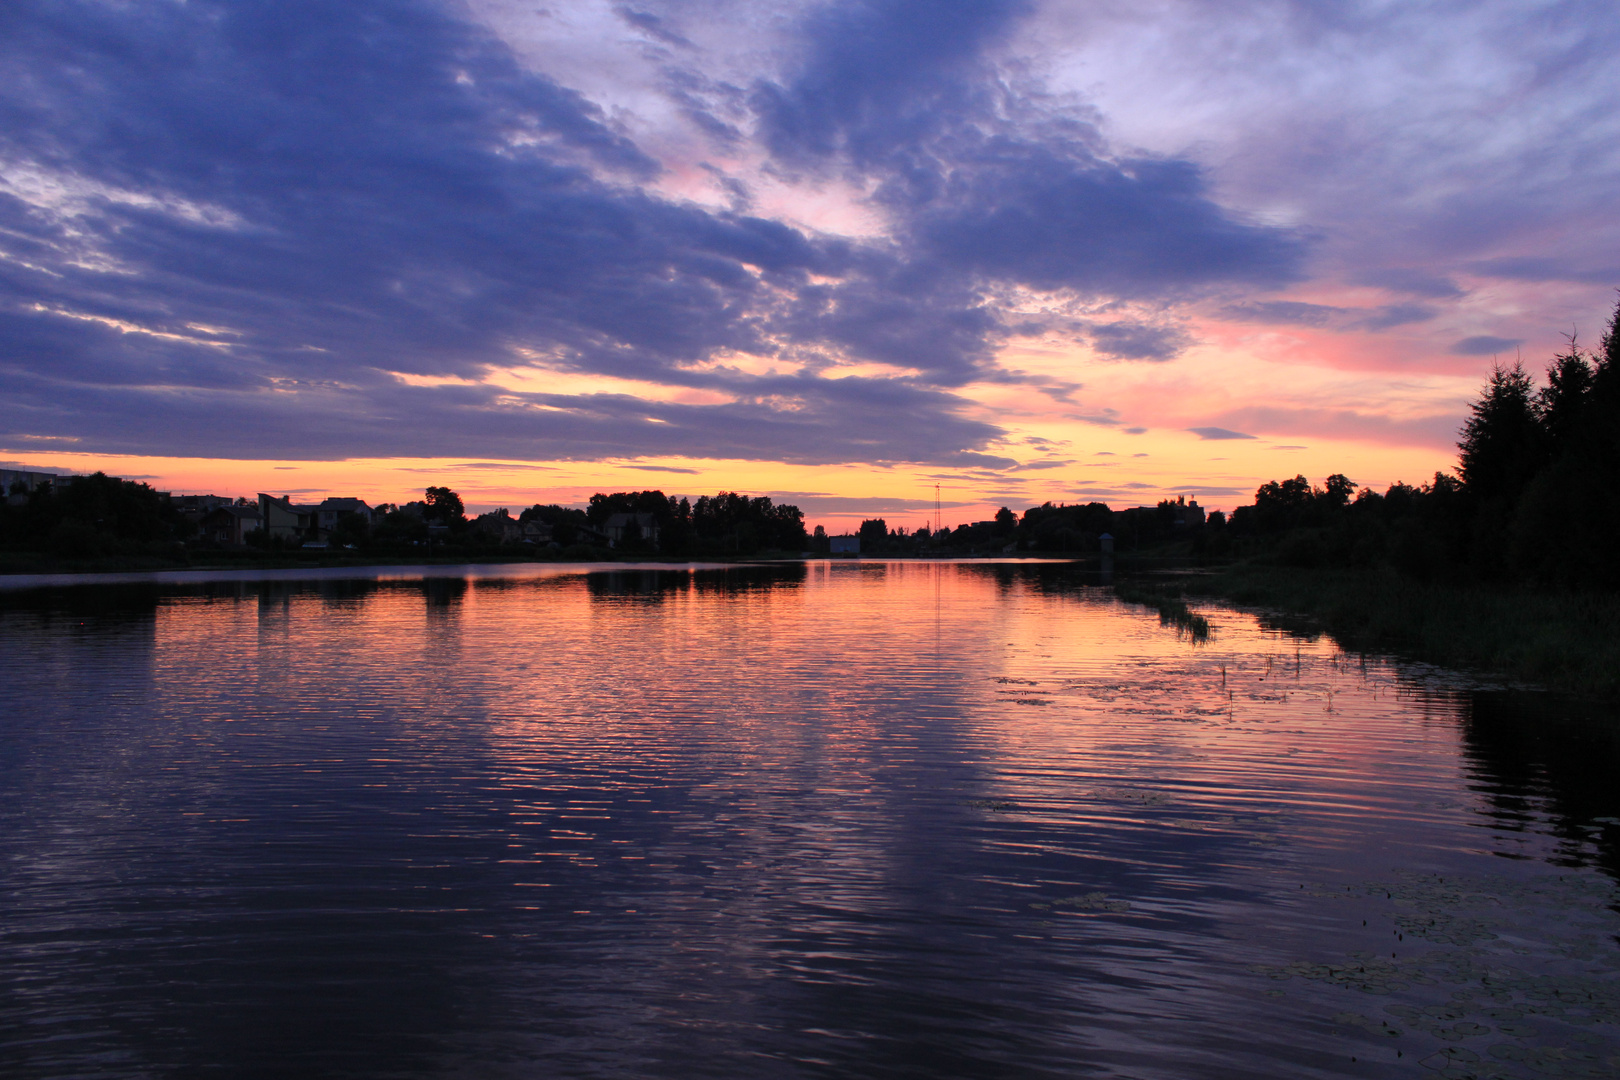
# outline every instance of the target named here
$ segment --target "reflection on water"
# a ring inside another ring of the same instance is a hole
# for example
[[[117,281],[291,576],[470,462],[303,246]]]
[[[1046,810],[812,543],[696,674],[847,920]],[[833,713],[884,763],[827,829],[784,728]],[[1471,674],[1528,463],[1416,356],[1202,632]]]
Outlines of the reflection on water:
[[[0,592],[0,1058],[7,1076],[331,1075],[386,1076],[1612,1076],[1620,1072],[1616,875],[1620,812],[1615,718],[1355,655],[1218,610],[1213,640],[1197,645],[1057,565],[838,563],[716,570],[491,568],[256,580],[247,575]]]

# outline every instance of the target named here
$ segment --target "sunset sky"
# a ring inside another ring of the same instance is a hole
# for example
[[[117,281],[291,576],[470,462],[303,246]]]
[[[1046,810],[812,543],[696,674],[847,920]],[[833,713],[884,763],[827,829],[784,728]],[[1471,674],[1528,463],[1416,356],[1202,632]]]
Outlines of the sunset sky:
[[[1208,0],[757,2],[706,0],[433,3],[410,0],[7,0],[0,26],[0,462],[145,479],[162,490],[401,501],[447,483],[476,511],[648,486],[695,496],[725,488],[796,503],[835,532],[867,515],[912,528],[931,517],[937,483],[948,525],[1047,500],[1135,505],[1179,494],[1231,508],[1269,478],[1339,472],[1378,488],[1452,466],[1457,427],[1495,357],[1540,369],[1572,330],[1594,344],[1620,285],[1620,11],[1611,0]]]

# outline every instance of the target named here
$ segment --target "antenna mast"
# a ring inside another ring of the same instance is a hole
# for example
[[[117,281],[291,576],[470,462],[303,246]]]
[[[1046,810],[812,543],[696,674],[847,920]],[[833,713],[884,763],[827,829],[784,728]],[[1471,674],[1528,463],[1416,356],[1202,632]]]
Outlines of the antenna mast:
[[[940,531],[942,526],[940,508],[940,485],[936,482],[935,512],[933,530],[936,534]]]

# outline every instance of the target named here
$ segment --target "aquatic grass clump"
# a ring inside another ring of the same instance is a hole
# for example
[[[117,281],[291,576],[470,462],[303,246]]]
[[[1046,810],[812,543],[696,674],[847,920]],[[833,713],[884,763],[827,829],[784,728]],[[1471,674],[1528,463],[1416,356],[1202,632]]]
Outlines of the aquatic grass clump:
[[[1137,582],[1123,582],[1114,586],[1115,595],[1124,602],[1152,608],[1158,612],[1161,626],[1174,626],[1179,636],[1186,635],[1195,643],[1207,641],[1211,634],[1211,626],[1205,617],[1194,612],[1180,595],[1171,596],[1165,591]]]

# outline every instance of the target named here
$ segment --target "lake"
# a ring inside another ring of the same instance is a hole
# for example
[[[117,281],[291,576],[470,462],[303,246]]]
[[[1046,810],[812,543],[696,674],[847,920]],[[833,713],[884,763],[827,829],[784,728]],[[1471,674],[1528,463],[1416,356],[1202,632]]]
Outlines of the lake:
[[[844,562],[722,568],[511,566],[130,576],[83,582],[0,580],[0,1068],[6,1077],[458,1077],[1516,1077],[1620,1075],[1620,726],[1611,712],[1382,657],[1351,655],[1275,620],[1209,606],[1212,637],[1197,642],[1063,564]]]

